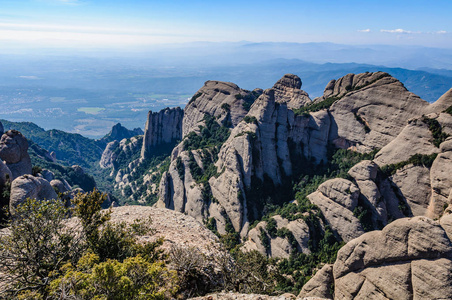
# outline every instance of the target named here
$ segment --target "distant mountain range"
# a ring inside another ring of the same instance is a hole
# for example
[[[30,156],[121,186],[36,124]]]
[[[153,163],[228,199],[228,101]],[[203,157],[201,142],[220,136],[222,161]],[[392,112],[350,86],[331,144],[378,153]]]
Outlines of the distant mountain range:
[[[286,73],[298,74],[303,83],[302,88],[313,98],[322,95],[324,88],[331,78],[338,78],[350,73],[384,71],[399,79],[410,90],[429,102],[434,102],[452,86],[452,50],[420,47],[401,47],[376,45],[360,46],[342,45],[327,43],[260,43],[240,42],[236,43],[195,43],[157,46],[138,53],[97,52],[80,54],[59,52],[49,54],[5,55],[0,56],[0,103],[4,108],[0,113],[0,118],[16,121],[31,121],[48,129],[54,128],[95,138],[99,138],[106,134],[114,124],[119,122],[128,128],[143,127],[148,110],[158,111],[166,107],[185,106],[188,100],[206,80],[215,80],[233,82],[245,89],[268,88]]]

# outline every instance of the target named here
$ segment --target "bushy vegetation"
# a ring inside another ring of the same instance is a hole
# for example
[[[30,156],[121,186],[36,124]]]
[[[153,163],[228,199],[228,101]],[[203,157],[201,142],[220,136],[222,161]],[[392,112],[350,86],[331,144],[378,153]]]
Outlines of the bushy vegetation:
[[[437,147],[439,147],[441,143],[445,141],[449,135],[442,131],[442,128],[440,124],[436,119],[432,119],[425,116],[423,116],[422,121],[429,126],[429,130],[431,131],[433,138],[433,144]]]
[[[256,117],[252,116],[247,116],[249,115],[245,116],[243,120],[247,123],[250,123],[257,124],[257,120]]]
[[[451,106],[447,108],[444,112],[448,113],[448,114],[452,115],[452,106]]]
[[[215,118],[205,113],[203,120],[206,126],[199,126],[200,131],[199,135],[194,132],[190,132],[184,140],[183,147],[184,150],[194,150],[212,147],[219,146],[225,142],[229,136],[230,132],[229,128],[220,125],[216,122]]]
[[[342,98],[340,97],[329,97],[325,99],[325,100],[313,103],[297,109],[294,109],[294,113],[297,115],[306,115],[310,113],[308,112],[314,112],[329,108],[330,108],[333,103]]]
[[[105,196],[96,191],[86,194],[78,194],[74,200],[75,206],[73,211],[65,207],[60,200],[40,201],[29,199],[17,207],[15,214],[8,223],[10,234],[0,237],[0,267],[4,272],[0,289],[1,296],[10,299],[71,299],[161,299],[172,296],[177,290],[177,278],[176,273],[167,269],[162,251],[158,249],[163,240],[142,244],[137,243],[136,236],[152,232],[149,221],[136,221],[131,225],[108,222],[111,211],[101,211],[101,203],[105,200]],[[66,226],[65,219],[72,214],[79,216],[81,230],[74,225]]]
[[[381,170],[384,176],[387,177],[394,175],[396,171],[406,166],[407,165],[412,164],[416,166],[423,166],[427,168],[431,168],[432,165],[437,156],[437,152],[433,154],[429,155],[416,154],[410,157],[408,160],[400,162],[399,163],[386,165],[381,168]]]

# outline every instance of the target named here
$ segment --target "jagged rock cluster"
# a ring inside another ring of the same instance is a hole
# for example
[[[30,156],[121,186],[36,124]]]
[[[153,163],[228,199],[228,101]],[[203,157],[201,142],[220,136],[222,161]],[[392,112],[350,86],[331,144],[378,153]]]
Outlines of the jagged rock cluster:
[[[450,270],[450,243],[444,208],[452,202],[452,153],[452,115],[444,111],[452,106],[452,89],[431,105],[405,89],[400,81],[383,72],[345,75],[328,83],[323,96],[311,101],[306,93],[301,90],[301,80],[295,75],[287,74],[270,89],[249,91],[243,90],[231,83],[208,81],[192,98],[183,112],[182,127],[178,124],[173,130],[181,133],[182,142],[173,149],[169,169],[163,175],[159,185],[159,199],[157,206],[172,209],[189,215],[202,222],[212,223],[220,234],[225,234],[228,226],[239,232],[244,242],[243,250],[256,250],[268,256],[288,258],[294,249],[309,255],[312,229],[304,214],[290,220],[280,215],[275,215],[250,227],[252,222],[262,216],[262,198],[256,200],[255,191],[263,190],[282,195],[293,177],[308,173],[304,168],[324,165],[332,146],[362,153],[375,152],[374,159],[361,161],[349,170],[346,178],[336,178],[324,182],[306,198],[322,216],[319,220],[319,231],[331,230],[338,240],[349,243],[339,252],[337,264],[325,266],[305,287],[303,295],[332,298],[331,287],[333,282],[336,297],[348,299],[384,294],[388,288],[408,298],[428,298],[436,295],[449,295],[450,278],[443,276],[445,270]],[[230,129],[226,140],[214,146],[186,147],[192,137],[208,135],[206,114],[211,117],[221,126]],[[437,291],[429,293],[421,283],[425,274],[430,274]],[[400,278],[400,287],[383,288],[380,278]],[[157,116],[170,114],[168,110],[157,114],[153,128],[168,121]],[[161,132],[151,134],[147,140],[162,141]],[[285,232],[285,236],[271,234],[268,229],[272,227],[274,231]],[[436,276],[434,264],[445,262]],[[401,250],[393,256],[389,254],[391,246]],[[263,243],[262,234],[269,236],[268,244]],[[441,225],[427,218],[441,219]],[[425,235],[429,242],[425,244],[420,236]],[[365,233],[375,229],[384,229],[380,232]],[[131,163],[128,168],[133,171],[135,163]],[[125,171],[120,180],[128,177]]]
[[[220,232],[224,232],[224,224],[229,220],[242,237],[247,235],[250,217],[258,215],[254,207],[248,207],[247,190],[251,189],[256,178],[262,182],[269,179],[276,187],[292,175],[295,162],[303,157],[314,160],[318,163],[325,161],[329,145],[364,152],[381,148],[382,154],[391,150],[391,142],[414,130],[410,126],[422,127],[425,138],[430,147],[424,147],[420,154],[428,154],[441,151],[433,143],[432,135],[428,125],[421,120],[424,112],[435,110],[428,103],[406,90],[402,83],[384,72],[356,74],[351,74],[328,84],[323,97],[303,102],[308,107],[331,101],[329,106],[299,112],[288,107],[291,100],[306,96],[304,92],[300,92],[300,81],[293,75],[286,75],[271,89],[266,90],[255,101],[244,118],[234,126],[228,139],[221,147],[216,163],[217,175],[207,181],[214,200],[207,204],[201,197],[207,183],[197,184],[190,175],[189,153],[182,151],[180,145],[173,151],[170,169],[160,184],[160,205],[190,214],[200,220],[214,217]],[[381,191],[376,189],[375,177],[344,184],[360,190],[357,197],[367,197],[369,203],[373,203],[374,223],[387,224],[387,204],[379,202],[380,193],[386,193],[391,211],[391,218],[395,219],[404,216],[397,210],[399,200],[391,185]],[[202,126],[201,116],[205,113],[219,114],[215,110],[196,109],[214,106],[210,97],[208,101],[201,96],[215,93],[216,82],[209,82],[195,95],[200,95],[187,106],[184,121],[184,136],[188,134],[190,128],[196,131],[195,120]],[[356,203],[342,204],[327,204],[319,200],[320,194],[310,196],[311,201],[337,217],[351,220],[355,224],[339,236],[348,241],[364,232],[353,213]],[[193,149],[192,153],[201,169],[202,153]],[[177,160],[183,163],[183,179],[178,173]],[[410,153],[416,154],[416,146],[403,153],[409,159]],[[238,91],[236,85],[222,84],[234,90],[229,95]],[[447,100],[442,100],[441,109],[447,105]],[[231,99],[217,91],[222,96],[218,99]],[[329,182],[321,187],[328,191]],[[187,116],[199,116],[186,121]],[[382,166],[378,159],[381,155],[377,155],[376,162]],[[339,219],[332,223],[342,223]],[[221,106],[217,101],[215,108]],[[399,144],[406,147],[406,143]]]
[[[178,108],[167,108],[155,113],[149,111],[145,129],[143,144],[141,151],[141,158],[145,158],[152,149],[163,144],[168,144],[176,142],[182,138],[182,123],[184,112],[181,108],[177,107]]]

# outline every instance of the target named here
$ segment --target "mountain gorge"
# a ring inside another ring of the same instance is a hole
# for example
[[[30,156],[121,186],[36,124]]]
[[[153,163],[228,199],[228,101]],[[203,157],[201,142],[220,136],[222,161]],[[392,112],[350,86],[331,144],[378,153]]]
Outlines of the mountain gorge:
[[[371,295],[380,299],[432,299],[452,297],[452,249],[450,220],[452,189],[452,88],[431,105],[407,89],[400,81],[385,72],[365,73],[346,75],[328,83],[322,96],[312,99],[302,88],[302,80],[294,74],[286,74],[269,89],[245,90],[230,82],[208,81],[193,96],[185,108],[167,108],[157,112],[149,111],[144,132],[139,129],[127,130],[118,123],[104,139],[83,141],[88,147],[81,147],[81,137],[70,136],[62,138],[57,146],[49,142],[50,138],[58,139],[63,132],[23,129],[23,134],[31,139],[32,158],[39,155],[40,161],[32,159],[34,165],[64,162],[76,165],[75,157],[88,159],[78,164],[97,172],[93,178],[105,177],[103,186],[109,186],[112,197],[122,204],[144,204],[173,210],[193,218],[212,231],[229,250],[257,251],[264,256],[278,260],[276,267],[282,276],[277,282],[279,291],[301,291],[299,297],[317,297],[329,299],[368,299]],[[22,157],[10,161],[7,153],[3,154],[0,141],[0,156],[15,178],[15,164],[28,158],[18,142]],[[62,152],[61,141],[66,139],[73,151]],[[2,120],[5,129],[9,130],[13,124]],[[13,132],[9,131],[1,139],[11,139]],[[61,166],[77,171],[77,166]]]

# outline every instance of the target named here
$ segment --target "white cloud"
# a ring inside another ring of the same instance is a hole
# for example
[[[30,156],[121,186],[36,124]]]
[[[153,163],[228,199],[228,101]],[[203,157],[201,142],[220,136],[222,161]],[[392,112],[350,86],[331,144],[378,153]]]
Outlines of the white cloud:
[[[402,29],[396,29],[388,30],[382,29],[379,31],[387,33],[392,33],[407,34],[420,33],[418,32],[414,32]]]
[[[372,31],[369,29],[365,29],[361,30],[358,30],[356,31],[360,32],[367,33]]]
[[[448,31],[441,30],[439,31],[437,31],[436,34],[446,34],[447,32]]]

